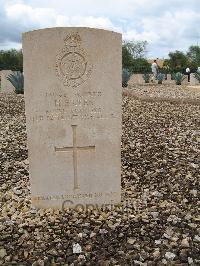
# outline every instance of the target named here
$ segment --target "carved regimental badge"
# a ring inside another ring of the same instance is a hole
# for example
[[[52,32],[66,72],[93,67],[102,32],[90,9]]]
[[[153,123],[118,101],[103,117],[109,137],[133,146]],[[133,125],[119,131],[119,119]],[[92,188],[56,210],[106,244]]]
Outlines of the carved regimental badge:
[[[73,87],[77,87],[87,80],[90,77],[92,69],[92,65],[89,61],[89,57],[81,46],[81,40],[80,35],[77,34],[79,33],[73,33],[69,35],[64,39],[65,46],[62,50],[57,56],[56,63],[56,72],[58,77],[62,80],[64,85],[66,86]]]

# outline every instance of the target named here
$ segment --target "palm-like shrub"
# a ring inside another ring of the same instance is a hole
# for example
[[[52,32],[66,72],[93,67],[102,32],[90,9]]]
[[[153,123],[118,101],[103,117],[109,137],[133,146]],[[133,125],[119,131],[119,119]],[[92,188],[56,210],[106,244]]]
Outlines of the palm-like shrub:
[[[9,80],[15,88],[15,92],[18,94],[23,94],[24,92],[24,78],[23,73],[19,72],[21,71],[17,71],[13,73],[8,75],[7,78],[7,80]]]
[[[150,81],[151,75],[149,73],[145,73],[143,74],[143,78],[145,82],[145,83],[149,83]]]
[[[122,71],[122,87],[127,87],[128,86],[128,82],[130,78],[131,74],[131,73],[127,68],[123,68]]]
[[[162,82],[165,78],[165,74],[161,73],[160,72],[157,76],[158,84],[162,84]]]
[[[181,82],[187,77],[183,76],[185,75],[180,72],[177,72],[174,76],[175,82],[176,80],[176,85],[181,85]]]
[[[194,74],[194,76],[200,83],[200,71],[197,70]]]

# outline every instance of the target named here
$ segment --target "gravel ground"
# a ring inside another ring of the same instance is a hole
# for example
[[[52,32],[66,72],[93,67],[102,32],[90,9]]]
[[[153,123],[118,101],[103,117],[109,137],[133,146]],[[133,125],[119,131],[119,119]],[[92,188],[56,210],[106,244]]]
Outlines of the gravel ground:
[[[135,84],[128,85],[128,89],[123,89],[124,94],[126,95],[130,95],[134,96],[134,98],[141,100],[149,101],[153,102],[158,101],[164,101],[178,103],[188,103],[198,105],[200,105],[200,85],[198,86],[192,86],[180,85],[182,86],[164,84],[160,85],[161,84],[153,84],[152,83],[148,84],[134,85]]]
[[[199,202],[198,193],[200,166],[198,159],[200,138],[199,129],[200,108],[196,105],[182,104],[172,104],[168,102],[148,102],[136,100],[132,97],[124,97],[123,102],[122,170],[122,203],[114,208],[100,211],[92,211],[70,210],[65,212],[48,210],[36,210],[31,208],[30,199],[24,111],[24,96],[0,95],[0,227],[0,265],[53,265],[100,265],[104,266],[113,265],[200,265],[200,230],[199,226],[200,218],[198,210]]]

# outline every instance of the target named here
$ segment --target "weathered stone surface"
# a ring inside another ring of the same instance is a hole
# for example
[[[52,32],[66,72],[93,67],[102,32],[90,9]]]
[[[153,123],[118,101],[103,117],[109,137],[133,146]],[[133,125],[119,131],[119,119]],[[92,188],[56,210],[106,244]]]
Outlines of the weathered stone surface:
[[[29,154],[32,202],[35,207],[51,207],[60,208],[65,200],[65,206],[79,204],[106,204],[120,202],[120,166],[121,106],[121,34],[109,31],[87,28],[53,28],[24,33],[23,38],[24,70],[25,78],[25,99],[27,126]]]
[[[175,81],[171,79],[171,74],[167,74],[167,79],[164,79],[163,82],[165,84],[175,84]]]
[[[183,85],[188,85],[189,84],[188,80],[188,76],[187,75],[183,75],[185,76],[185,79],[180,83]],[[191,78],[191,75],[190,76]]]
[[[1,84],[0,92],[7,93],[13,93],[15,90],[14,86],[12,84],[9,80],[7,80],[8,75],[12,73],[14,73],[10,70],[2,70],[1,72],[0,70]]]
[[[167,81],[171,81],[172,79],[171,78],[171,74],[167,74]]]
[[[143,84],[144,82],[143,76],[142,75],[144,74],[133,74],[130,78],[130,79],[128,83],[129,84]]]
[[[200,84],[198,80],[195,78],[194,73],[191,73],[190,78],[190,85],[193,85],[191,86],[195,85],[199,85]]]

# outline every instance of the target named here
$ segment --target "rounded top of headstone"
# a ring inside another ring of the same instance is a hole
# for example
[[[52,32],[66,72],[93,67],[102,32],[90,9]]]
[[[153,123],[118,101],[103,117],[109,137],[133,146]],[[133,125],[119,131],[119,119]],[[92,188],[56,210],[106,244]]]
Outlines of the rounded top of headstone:
[[[76,30],[81,31],[99,31],[115,34],[122,35],[122,34],[117,32],[105,29],[96,28],[86,27],[54,27],[50,28],[46,28],[34,30],[22,33],[23,36],[27,34],[34,33],[38,33],[46,31],[61,31],[65,30],[78,31]]]

